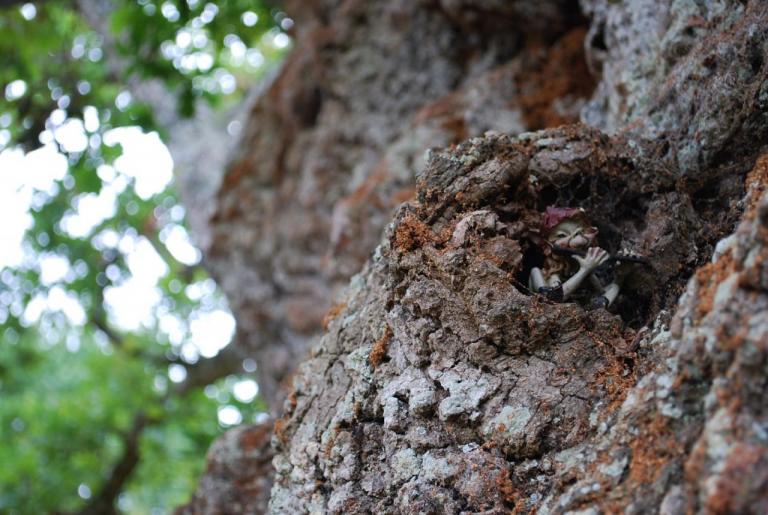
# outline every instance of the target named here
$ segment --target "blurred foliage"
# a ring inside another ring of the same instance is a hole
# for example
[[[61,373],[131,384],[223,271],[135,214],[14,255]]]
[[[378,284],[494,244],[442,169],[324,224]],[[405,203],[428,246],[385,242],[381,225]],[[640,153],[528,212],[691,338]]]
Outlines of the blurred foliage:
[[[152,109],[131,95],[132,87],[150,81],[159,83],[177,102],[177,116],[191,116],[201,101],[224,110],[242,98],[246,89],[279,61],[289,43],[285,32],[293,23],[282,12],[258,1],[133,1],[83,0],[63,2],[51,1],[11,5],[0,12],[0,154],[45,148],[65,162],[66,171],[42,186],[30,180],[28,220],[5,220],[6,224],[29,224],[22,243],[23,259],[0,271],[0,461],[0,513],[78,512],[98,497],[131,446],[130,439],[135,432],[140,460],[120,485],[116,508],[127,513],[164,513],[188,499],[203,468],[206,447],[231,421],[216,416],[223,407],[236,408],[245,423],[256,419],[266,408],[261,400],[239,402],[232,393],[253,371],[253,365],[221,377],[214,383],[180,393],[179,386],[202,358],[192,342],[192,320],[226,310],[226,304],[201,265],[200,258],[180,258],[169,243],[173,234],[186,240],[183,213],[171,184],[160,191],[141,192],[132,176],[122,171],[119,128],[133,127],[165,137],[167,129],[154,119]],[[164,266],[151,290],[152,315],[135,327],[123,327],[107,296],[129,283],[143,265],[132,259],[138,247],[145,246]],[[72,224],[87,203],[107,203],[106,213],[77,228]],[[46,281],[44,262],[64,263],[66,272]]]

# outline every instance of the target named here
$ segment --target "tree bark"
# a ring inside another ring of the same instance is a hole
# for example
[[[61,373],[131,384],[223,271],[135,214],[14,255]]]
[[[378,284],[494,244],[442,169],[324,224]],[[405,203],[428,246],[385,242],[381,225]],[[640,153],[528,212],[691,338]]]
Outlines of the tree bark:
[[[261,389],[277,414],[288,390],[288,379],[322,328],[323,318],[375,247],[394,207],[412,195],[415,175],[422,166],[427,148],[447,145],[493,130],[515,133],[543,127],[542,120],[575,121],[593,82],[587,71],[581,44],[585,21],[572,1],[476,5],[404,0],[392,2],[332,1],[286,2],[285,9],[296,22],[295,47],[278,76],[252,108],[242,139],[223,179],[211,225],[207,263],[227,295],[238,322],[239,340],[251,349],[260,364]],[[575,71],[549,94],[533,90],[526,74],[555,72],[549,67]],[[525,110],[519,97],[530,96],[531,106]]]
[[[240,513],[245,514],[264,513],[267,507],[272,480],[270,438],[272,430],[272,422],[265,422],[260,424],[238,427],[227,432],[212,445],[207,458],[208,465],[197,493],[188,504],[177,509],[175,515],[192,515]]]
[[[292,6],[298,29],[296,46],[280,75],[254,107],[244,137],[220,188],[208,262],[229,296],[243,337],[257,360],[275,412],[285,396],[283,417],[275,422],[275,482],[269,506],[272,513],[465,513],[764,512],[768,507],[768,417],[764,408],[768,355],[768,195],[768,122],[768,7],[761,1],[685,2],[582,0],[587,23],[569,2],[435,1],[425,2],[305,2]],[[550,302],[526,290],[527,271],[541,258],[536,247],[539,212],[550,205],[583,207],[601,231],[601,244],[613,251],[626,247],[651,258],[652,268],[636,267],[627,277],[613,311]],[[338,304],[326,316],[327,331],[294,375],[294,369],[318,334],[323,312],[337,294]],[[416,177],[415,198],[400,206],[380,239],[391,209],[405,198]],[[582,122],[533,133],[523,132],[574,121],[580,108]],[[278,385],[292,375],[292,392],[282,394]],[[341,295],[336,292],[366,262]]]

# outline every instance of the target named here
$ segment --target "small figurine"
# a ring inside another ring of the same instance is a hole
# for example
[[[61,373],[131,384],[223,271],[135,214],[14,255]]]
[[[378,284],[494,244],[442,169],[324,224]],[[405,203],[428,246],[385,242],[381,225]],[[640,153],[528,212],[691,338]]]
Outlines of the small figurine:
[[[622,260],[622,257],[613,257],[605,250],[595,245],[598,232],[597,228],[592,226],[583,209],[572,208],[548,207],[544,216],[542,225],[543,235],[546,239],[545,260],[542,268],[535,267],[530,271],[529,288],[533,291],[544,295],[551,300],[558,301],[568,300],[583,284],[588,279],[591,285],[599,294],[592,302],[592,308],[607,308],[616,298],[619,292],[619,287],[612,276],[601,282],[600,274],[593,273],[602,265],[614,260]],[[576,270],[574,261],[579,264]],[[643,258],[630,259],[636,261]]]

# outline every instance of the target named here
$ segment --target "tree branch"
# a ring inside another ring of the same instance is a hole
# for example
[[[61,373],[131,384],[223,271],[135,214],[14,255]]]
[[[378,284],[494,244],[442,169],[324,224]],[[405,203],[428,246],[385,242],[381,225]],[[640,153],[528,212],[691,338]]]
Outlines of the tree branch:
[[[186,365],[187,373],[185,380],[178,384],[174,390],[174,393],[180,396],[184,396],[192,390],[212,383],[217,380],[230,375],[242,372],[242,362],[247,357],[244,351],[234,343],[231,343],[222,349],[218,354],[211,358],[203,359],[192,365]]]
[[[100,490],[83,509],[78,512],[79,515],[109,515],[117,513],[115,505],[118,496],[122,491],[125,484],[130,478],[140,459],[139,445],[141,434],[148,425],[157,421],[147,417],[143,412],[139,412],[135,417],[131,428],[123,437],[124,448],[122,456],[113,469],[111,474]]]
[[[120,348],[124,348],[124,338],[114,330],[108,323],[105,315],[102,309],[98,309],[94,309],[90,314],[90,322],[97,328],[105,334],[114,347]]]
[[[151,245],[157,254],[168,264],[169,268],[177,268],[179,273],[187,282],[191,281],[197,271],[208,273],[202,262],[192,265],[188,265],[177,260],[173,255],[165,244],[160,240],[159,235],[156,230],[151,230],[146,227],[147,223],[138,228],[140,235],[144,236]]]
[[[124,451],[121,457],[112,470],[108,478],[99,491],[78,513],[78,515],[112,515],[117,513],[115,505],[117,499],[140,462],[140,439],[145,429],[154,424],[161,422],[163,418],[150,418],[141,410],[135,416],[131,427],[123,436]],[[188,372],[187,378],[173,389],[169,390],[166,398],[175,395],[182,397],[196,388],[207,385],[221,378],[242,371],[242,361],[245,356],[244,352],[234,344],[230,344],[213,357],[201,360],[187,368]]]

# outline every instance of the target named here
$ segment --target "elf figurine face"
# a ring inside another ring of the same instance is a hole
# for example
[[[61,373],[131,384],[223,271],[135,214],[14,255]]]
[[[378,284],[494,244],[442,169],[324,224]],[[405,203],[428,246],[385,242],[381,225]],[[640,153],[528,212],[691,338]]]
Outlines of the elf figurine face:
[[[599,294],[594,303],[596,307],[606,307],[611,304],[618,294],[619,288],[617,284],[602,285],[593,275],[594,271],[611,257],[606,251],[596,246],[598,231],[596,227],[592,226],[583,209],[571,208],[548,207],[542,221],[542,229],[547,239],[550,249],[561,254],[570,251],[570,256],[557,255],[551,252],[543,268],[534,267],[531,272],[529,286],[534,292],[541,293],[553,300],[561,301],[569,299],[572,293],[586,283],[593,287]],[[578,269],[574,273],[568,265],[568,259],[574,259],[578,264]]]
[[[543,217],[542,228],[548,242],[553,245],[574,250],[585,250],[593,245],[598,233],[597,228],[591,225],[583,209],[577,208],[548,207]]]
[[[548,241],[555,246],[575,250],[585,250],[593,246],[598,233],[596,227],[586,226],[575,219],[565,219],[556,225],[551,231],[548,237]]]

